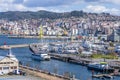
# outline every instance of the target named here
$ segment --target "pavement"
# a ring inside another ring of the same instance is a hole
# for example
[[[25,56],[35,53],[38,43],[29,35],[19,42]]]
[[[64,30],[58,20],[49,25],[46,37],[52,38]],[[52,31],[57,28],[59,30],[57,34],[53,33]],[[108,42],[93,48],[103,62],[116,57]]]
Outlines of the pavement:
[[[34,76],[30,75],[22,76],[24,75],[2,75],[4,76],[0,76],[0,80],[44,80],[46,79],[42,79],[39,77]]]

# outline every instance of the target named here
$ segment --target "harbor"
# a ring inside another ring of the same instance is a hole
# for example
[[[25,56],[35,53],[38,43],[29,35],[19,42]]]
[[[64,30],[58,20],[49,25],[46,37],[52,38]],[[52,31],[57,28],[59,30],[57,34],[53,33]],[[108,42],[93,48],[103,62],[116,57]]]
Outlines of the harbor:
[[[120,0],[63,0],[65,1],[59,0],[43,0],[45,1],[39,0],[1,0],[0,3],[0,61],[0,80],[120,80]]]
[[[69,55],[64,54],[66,55],[62,54],[64,55],[52,53],[52,59],[49,61],[37,61],[32,59],[31,56],[32,52],[30,51],[28,47],[22,47],[20,48],[12,48],[12,51],[15,56],[16,54],[16,56],[22,64],[23,66],[27,66],[26,65],[32,68],[37,68],[37,69],[52,73],[55,73],[60,75],[64,75],[66,73],[70,75],[75,75],[75,78],[79,79],[77,80],[82,80],[80,79],[85,80],[94,78],[92,76],[92,71],[87,69],[87,64],[93,61],[104,61],[104,59],[100,59],[96,60],[98,59],[80,58],[72,55],[72,56],[68,54]],[[16,44],[21,44],[22,42],[19,41],[24,40],[23,42],[24,45],[24,42],[29,44],[37,42],[40,42],[38,41],[40,40],[36,39],[32,41],[30,40],[32,39],[18,39],[14,42],[18,42],[19,43],[14,43],[9,41],[9,43],[6,43],[11,45],[12,44],[18,45]],[[8,50],[0,50],[0,54],[4,56],[5,54],[6,56],[7,51]],[[119,76],[115,76],[115,80],[119,80]],[[62,60],[57,60],[60,59],[60,57],[65,57],[65,59],[61,58]],[[8,38],[4,37],[5,38],[1,37],[3,38],[1,39],[6,39],[6,42]],[[116,61],[114,60],[105,60],[108,61]],[[96,71],[94,74],[94,75],[96,74],[97,75]],[[98,80],[100,79],[96,79],[94,80]],[[115,64],[110,63],[113,65]],[[3,44],[3,42],[0,43]],[[78,61],[80,60],[81,62]],[[74,67],[75,69],[72,68]],[[24,57],[23,55],[24,53]],[[10,38],[9,39],[10,41]],[[72,58],[74,59],[71,59]],[[83,64],[84,63],[86,64]]]

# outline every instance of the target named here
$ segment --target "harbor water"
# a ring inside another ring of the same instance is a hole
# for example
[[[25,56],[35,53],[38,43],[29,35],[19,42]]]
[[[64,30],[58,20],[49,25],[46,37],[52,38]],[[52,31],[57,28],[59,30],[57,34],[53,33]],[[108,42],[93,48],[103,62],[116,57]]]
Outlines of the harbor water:
[[[75,75],[76,78],[80,80],[103,80],[101,79],[95,79],[97,78],[92,79],[92,71],[87,69],[87,67],[85,66],[74,64],[66,62],[64,62],[52,59],[49,61],[37,61],[32,59],[31,56],[32,52],[28,49],[30,48],[16,48],[12,49],[13,54],[19,59],[19,62],[20,60],[22,64],[25,65],[36,68],[51,72],[52,72],[63,75],[66,73],[69,73],[71,75]],[[26,43],[24,44],[28,43],[26,44],[31,43],[36,43],[41,41],[38,39],[20,38],[8,38],[8,37],[4,35],[5,36],[1,35],[3,36],[0,36],[0,45],[1,45],[5,44],[3,43],[6,42],[6,44],[10,45],[11,44],[23,44]],[[5,56],[8,52],[8,50],[0,50],[0,56]],[[48,40],[43,40],[43,41],[47,42],[51,42],[56,41],[58,40],[46,39]],[[120,80],[120,77],[115,76],[113,80]],[[111,80],[109,79],[104,79],[107,80]]]

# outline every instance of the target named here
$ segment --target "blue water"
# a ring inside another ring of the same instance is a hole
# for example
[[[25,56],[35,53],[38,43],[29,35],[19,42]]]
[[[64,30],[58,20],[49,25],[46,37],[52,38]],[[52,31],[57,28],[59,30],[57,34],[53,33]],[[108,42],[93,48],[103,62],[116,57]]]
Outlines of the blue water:
[[[38,68],[44,70],[52,72],[55,72],[62,75],[66,72],[68,72],[74,75],[75,75],[75,77],[81,80],[103,80],[101,79],[92,79],[91,76],[92,75],[90,70],[86,70],[88,69],[84,66],[73,64],[69,63],[56,60],[52,60],[52,59],[49,61],[36,61],[32,59],[31,60],[31,56],[32,52],[28,49],[30,48],[15,48],[13,49],[12,50],[13,54],[16,55],[16,56],[19,60],[20,61],[25,65],[29,65],[29,66]],[[5,44],[3,43],[6,42],[6,44],[18,44],[29,43],[33,43],[40,42],[40,40],[38,39],[18,39],[8,38],[5,36],[0,36],[0,45],[1,45]],[[8,52],[8,50],[0,50],[0,56],[5,56]],[[120,80],[120,77],[115,77],[114,80]],[[56,40],[45,40],[51,42]],[[109,79],[104,79],[107,80],[111,80]]]

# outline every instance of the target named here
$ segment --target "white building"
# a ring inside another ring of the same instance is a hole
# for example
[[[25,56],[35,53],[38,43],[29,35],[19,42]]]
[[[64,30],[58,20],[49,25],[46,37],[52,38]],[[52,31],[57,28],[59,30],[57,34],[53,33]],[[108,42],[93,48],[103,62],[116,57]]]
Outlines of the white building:
[[[4,56],[0,56],[0,75],[6,74],[10,72],[16,71],[18,73],[19,66],[19,62],[17,58],[13,55],[12,56],[11,50],[10,48],[8,55],[7,53],[7,56],[3,57]]]

